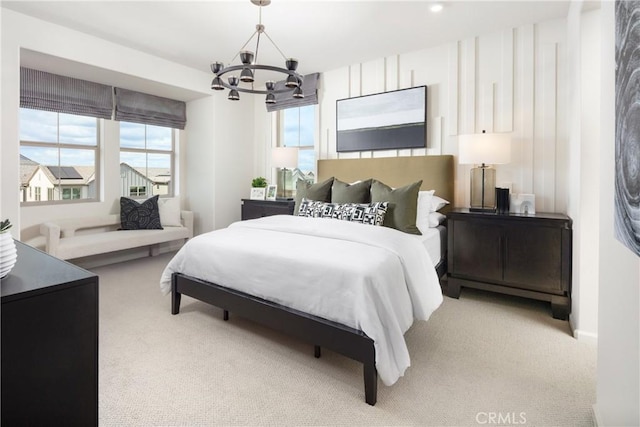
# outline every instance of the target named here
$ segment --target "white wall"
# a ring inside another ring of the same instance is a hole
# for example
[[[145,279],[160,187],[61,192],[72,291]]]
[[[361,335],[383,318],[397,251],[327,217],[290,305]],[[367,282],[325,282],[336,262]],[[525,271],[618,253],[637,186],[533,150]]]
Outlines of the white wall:
[[[614,187],[615,121],[615,25],[614,1],[604,1],[601,7],[601,51],[602,58],[601,71],[601,111],[599,199],[599,287],[597,402],[593,409],[599,426],[636,426],[640,425],[640,332],[640,259],[614,237]]]
[[[500,31],[423,50],[379,59],[323,73],[320,113],[320,158],[338,158],[422,155],[429,154],[457,154],[457,135],[467,133],[478,133],[482,130],[511,133],[513,137],[512,162],[497,167],[497,182],[512,183],[514,193],[534,193],[536,197],[536,210],[566,212],[567,186],[564,174],[557,172],[566,169],[567,159],[566,148],[567,130],[565,114],[565,23],[559,20]],[[410,87],[428,85],[428,148],[422,149],[351,153],[337,153],[335,147],[335,101],[339,99]],[[469,165],[456,165],[456,206],[469,206]]]
[[[578,339],[595,342],[597,338],[598,268],[598,258],[599,254],[598,235],[593,231],[598,229],[599,213],[598,205],[599,199],[600,113],[600,55],[593,52],[599,52],[600,40],[600,9],[582,13],[582,2],[576,1],[571,4],[568,20],[568,66],[569,140],[569,154],[568,182],[570,190],[568,196],[568,213],[573,220],[573,262],[572,311],[570,320],[574,334]]]
[[[510,132],[513,139],[511,164],[497,166],[497,183],[511,184],[513,193],[535,193],[537,210],[576,214],[574,232],[574,299],[571,320],[576,338],[594,341],[597,335],[597,232],[597,173],[598,121],[599,55],[591,54],[599,43],[597,10],[586,17],[581,29],[581,7],[579,3],[574,23],[558,20],[504,30],[427,49],[383,58],[322,73],[319,92],[320,105],[318,158],[337,158],[422,155],[429,154],[457,154],[457,135],[481,131]],[[406,88],[419,85],[428,85],[428,148],[422,149],[351,153],[337,153],[335,147],[336,100],[350,97]],[[456,165],[454,206],[469,206],[469,165]],[[265,109],[256,108],[256,126],[264,130],[255,134],[263,137],[271,132],[271,123],[263,118]],[[268,143],[255,136],[257,150]],[[267,168],[258,161],[257,171],[261,172]],[[579,96],[584,91],[585,105]],[[583,48],[589,55],[579,55]],[[585,68],[584,78],[577,78]],[[570,213],[570,201],[575,204]]]
[[[198,220],[207,219],[196,223],[200,233],[224,226],[240,217],[240,199],[249,187],[253,164],[251,152],[253,120],[243,121],[241,111],[251,110],[247,103],[232,106],[222,94],[212,95],[209,88],[211,77],[209,73],[196,70],[91,36],[2,8],[1,22],[2,70],[0,82],[2,116],[1,141],[1,217],[10,219],[15,225],[12,230],[14,237],[30,240],[36,236],[39,224],[47,220],[114,213],[119,211],[119,148],[119,128],[117,122],[107,120],[102,130],[102,169],[104,173],[102,198],[99,202],[58,205],[19,207],[19,72],[21,48],[91,67],[125,77],[127,82],[137,81],[141,88],[126,87],[130,89],[162,87],[176,93],[184,93],[187,98],[187,128],[179,134],[178,161],[181,167],[181,175],[176,177],[176,191],[182,198],[182,208],[191,209],[191,202],[198,208]],[[225,106],[214,111],[213,105],[221,106],[224,98]],[[220,151],[214,158],[213,145]],[[189,173],[188,170],[201,170],[199,174]],[[199,179],[205,183],[205,189],[201,189]]]

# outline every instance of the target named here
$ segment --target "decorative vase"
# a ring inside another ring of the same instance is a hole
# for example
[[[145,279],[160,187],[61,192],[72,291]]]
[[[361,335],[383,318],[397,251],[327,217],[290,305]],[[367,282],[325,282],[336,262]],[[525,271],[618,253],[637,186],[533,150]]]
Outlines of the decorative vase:
[[[0,234],[0,279],[4,278],[11,270],[14,266],[17,260],[17,253],[15,243],[11,233],[5,232]]]

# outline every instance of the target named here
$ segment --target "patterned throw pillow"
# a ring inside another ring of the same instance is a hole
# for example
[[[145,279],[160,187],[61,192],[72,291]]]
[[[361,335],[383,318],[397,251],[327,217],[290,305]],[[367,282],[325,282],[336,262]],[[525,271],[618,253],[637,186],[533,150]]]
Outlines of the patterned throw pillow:
[[[120,214],[121,220],[121,230],[127,230],[150,229],[163,229],[160,219],[158,204],[158,196],[156,195],[140,203],[134,200],[124,197],[120,197],[120,204],[121,210]]]
[[[314,201],[303,199],[300,208],[298,212],[298,216],[304,216],[322,218],[330,218],[372,225],[382,225],[388,208],[388,202],[379,202],[367,204],[361,204],[351,203],[343,204]]]

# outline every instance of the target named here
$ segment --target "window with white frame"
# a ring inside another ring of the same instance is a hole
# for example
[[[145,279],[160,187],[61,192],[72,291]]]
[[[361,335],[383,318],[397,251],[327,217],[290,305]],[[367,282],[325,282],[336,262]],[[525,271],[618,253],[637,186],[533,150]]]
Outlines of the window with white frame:
[[[172,196],[174,192],[174,160],[175,130],[171,128],[151,125],[126,122],[121,121],[120,126],[120,165],[121,195],[127,197],[145,197],[157,195],[164,196]]]
[[[22,203],[51,203],[62,201],[97,200],[99,196],[98,174],[99,154],[99,119],[92,117],[25,108],[20,108],[20,183],[21,187],[20,198]]]
[[[297,167],[291,171],[288,170],[285,177],[287,189],[295,189],[295,183],[299,180],[306,180],[311,182],[315,182],[316,169],[316,160],[315,141],[317,133],[316,105],[310,105],[301,107],[285,109],[279,111],[280,130],[279,133],[279,146],[284,147],[298,147],[298,163]],[[280,188],[283,184],[281,174],[278,174],[278,187]]]

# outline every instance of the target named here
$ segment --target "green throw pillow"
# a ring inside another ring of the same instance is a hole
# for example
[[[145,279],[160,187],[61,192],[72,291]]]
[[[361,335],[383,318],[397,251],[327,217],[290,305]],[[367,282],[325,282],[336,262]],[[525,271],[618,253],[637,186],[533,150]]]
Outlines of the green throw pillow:
[[[371,179],[352,184],[345,183],[337,179],[334,179],[331,192],[331,202],[343,204],[344,203],[369,203],[371,195],[370,194]]]
[[[381,202],[385,201],[389,202],[388,208],[383,225],[392,228],[394,228],[407,233],[421,235],[421,233],[416,225],[417,205],[418,194],[422,181],[416,182],[403,187],[394,189],[377,180],[373,180],[371,187],[371,202]]]
[[[334,178],[332,177],[321,183],[311,184],[308,181],[298,180],[296,184],[296,190],[294,215],[297,215],[302,199],[312,200],[326,202],[331,202],[331,191]]]

